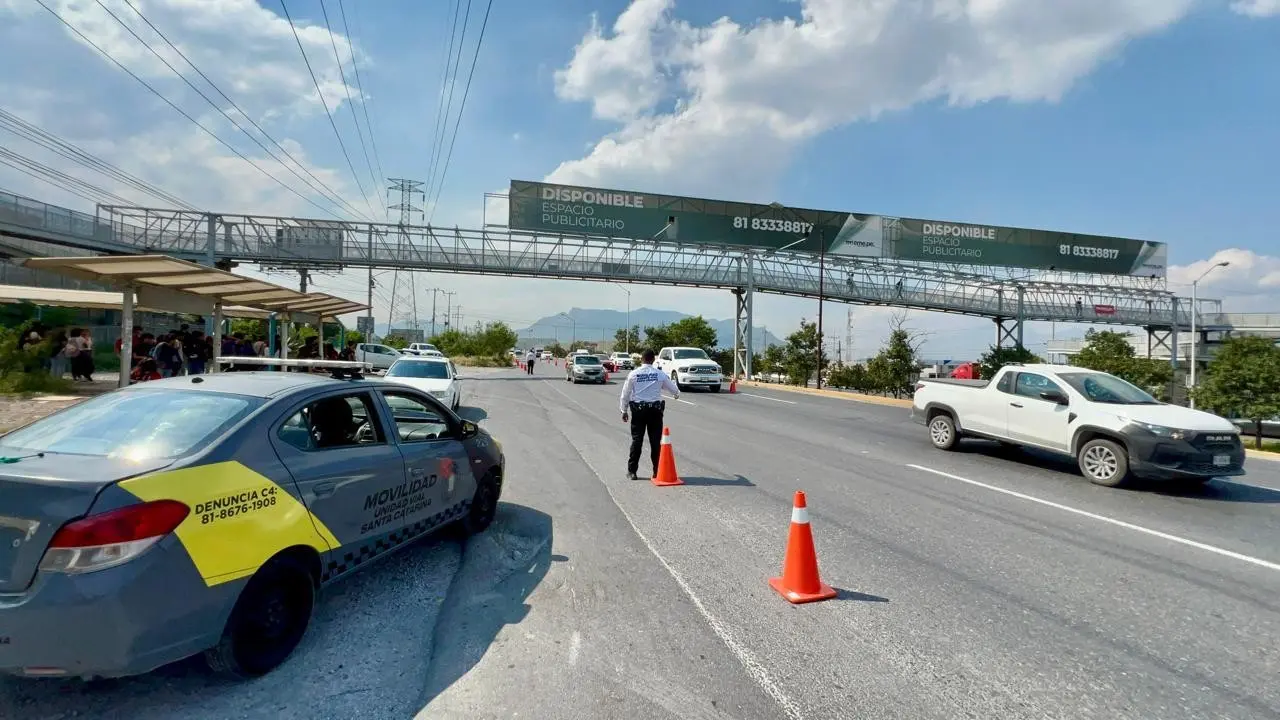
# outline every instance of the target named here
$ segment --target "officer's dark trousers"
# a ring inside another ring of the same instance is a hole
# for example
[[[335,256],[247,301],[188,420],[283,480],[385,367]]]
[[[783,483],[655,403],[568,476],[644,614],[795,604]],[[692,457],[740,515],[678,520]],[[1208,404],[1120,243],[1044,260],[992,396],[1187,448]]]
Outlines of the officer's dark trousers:
[[[653,476],[656,476],[660,454],[660,446],[663,422],[663,410],[662,406],[644,407],[631,403],[630,410],[631,442],[627,467],[628,473],[637,473],[642,446],[647,433],[650,446],[650,453],[653,469]]]
[[[534,374],[533,370],[536,361],[527,361],[527,368],[526,366],[527,373],[531,375]]]

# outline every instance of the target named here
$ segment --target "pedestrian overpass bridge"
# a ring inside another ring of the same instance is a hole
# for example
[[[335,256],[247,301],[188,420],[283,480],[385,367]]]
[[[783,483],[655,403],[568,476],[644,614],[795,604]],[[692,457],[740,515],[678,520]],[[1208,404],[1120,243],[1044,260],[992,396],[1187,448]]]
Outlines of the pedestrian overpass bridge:
[[[0,192],[0,251],[15,257],[50,254],[49,246],[106,254],[162,253],[212,264],[221,261],[259,264],[265,268],[310,270],[376,268],[728,289],[737,296],[737,348],[751,347],[752,296],[756,292],[985,317],[995,321],[997,346],[1021,344],[1023,323],[1027,320],[1143,327],[1156,346],[1178,347],[1177,332],[1191,329],[1191,302],[1168,291],[1163,279],[1018,271],[801,253],[703,244],[677,244],[572,234],[552,235],[497,228],[477,230],[99,205],[95,216]],[[1269,332],[1280,330],[1280,314],[1222,314],[1219,301],[1201,300],[1196,322],[1198,333]]]

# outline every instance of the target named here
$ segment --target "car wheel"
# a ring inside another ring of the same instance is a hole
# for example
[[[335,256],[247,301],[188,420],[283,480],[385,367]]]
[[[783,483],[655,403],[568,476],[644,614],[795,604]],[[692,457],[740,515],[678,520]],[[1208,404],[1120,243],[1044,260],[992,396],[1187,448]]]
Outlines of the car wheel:
[[[719,385],[714,385],[709,387],[711,393],[719,393],[721,390],[721,386]]]
[[[948,414],[937,414],[929,422],[929,434],[930,440],[934,447],[943,450],[953,450],[959,440],[954,421]]]
[[[681,385],[678,375],[677,371],[672,371],[671,376],[672,379],[675,383],[679,391],[683,392],[685,389],[683,385]]]
[[[205,661],[213,671],[244,679],[259,677],[272,671],[288,658],[304,637],[314,610],[316,588],[310,573],[293,560],[277,559],[260,568],[244,588],[231,613],[218,644],[205,652]]]
[[[1083,475],[1093,483],[1108,487],[1117,487],[1124,483],[1128,474],[1128,464],[1127,453],[1121,445],[1111,440],[1100,438],[1089,441],[1079,449],[1078,464]]]
[[[482,478],[477,485],[468,514],[460,523],[460,527],[463,533],[468,536],[484,532],[490,525],[496,515],[498,502],[501,490],[501,484],[497,476],[491,471]]]

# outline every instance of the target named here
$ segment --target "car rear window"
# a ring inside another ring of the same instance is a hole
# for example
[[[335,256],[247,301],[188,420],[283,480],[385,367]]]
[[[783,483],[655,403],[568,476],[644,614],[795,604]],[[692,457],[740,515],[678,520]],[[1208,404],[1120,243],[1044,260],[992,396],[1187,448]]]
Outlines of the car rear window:
[[[264,403],[260,398],[211,392],[157,389],[110,393],[83,402],[0,438],[0,454],[10,456],[19,454],[50,453],[137,460],[178,458],[201,450],[227,429]]]

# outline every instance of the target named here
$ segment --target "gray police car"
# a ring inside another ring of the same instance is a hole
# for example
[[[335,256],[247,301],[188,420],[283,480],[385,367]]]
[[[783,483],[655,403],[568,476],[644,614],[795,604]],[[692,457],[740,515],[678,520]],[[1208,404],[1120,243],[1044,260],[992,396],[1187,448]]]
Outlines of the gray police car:
[[[304,372],[231,372],[142,383],[86,401],[0,437],[0,672],[24,676],[116,677],[142,673],[202,652],[213,669],[241,677],[261,676],[283,663],[306,634],[318,589],[435,530],[452,525],[469,534],[484,531],[494,518],[503,483],[504,459],[500,443],[472,422],[463,420],[426,392],[378,380],[338,378]]]

